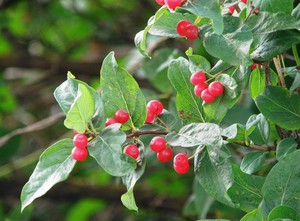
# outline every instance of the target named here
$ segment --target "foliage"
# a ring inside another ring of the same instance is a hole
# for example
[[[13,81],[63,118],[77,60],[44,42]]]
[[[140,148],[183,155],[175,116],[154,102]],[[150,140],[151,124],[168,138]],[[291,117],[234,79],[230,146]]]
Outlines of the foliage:
[[[145,124],[147,112],[147,104],[145,96],[136,81],[128,71],[121,67],[111,51],[104,59],[100,73],[100,87],[97,91],[69,73],[66,80],[55,90],[54,95],[66,116],[64,124],[67,128],[82,133],[86,132],[89,138],[88,152],[106,172],[113,176],[120,177],[127,189],[120,199],[129,210],[139,211],[135,201],[134,186],[147,170],[145,166],[149,154],[144,138],[150,134],[166,135],[167,143],[172,146],[174,152],[187,152],[194,167],[195,177],[193,198],[189,200],[186,208],[193,206],[195,211],[188,211],[197,214],[202,221],[206,216],[208,209],[197,205],[204,198],[211,205],[214,200],[226,205],[240,210],[246,213],[241,220],[300,220],[299,167],[297,161],[299,157],[300,118],[299,75],[300,60],[296,48],[300,41],[299,24],[299,5],[294,8],[292,0],[283,1],[269,0],[262,1],[254,0],[245,4],[238,1],[226,1],[221,4],[217,1],[192,0],[183,3],[175,12],[163,6],[150,18],[146,27],[136,35],[135,45],[142,54],[148,57],[156,55],[147,49],[150,34],[170,38],[181,38],[176,31],[176,24],[183,19],[189,20],[200,28],[199,41],[210,56],[203,56],[191,48],[187,48],[186,56],[179,56],[171,50],[169,54],[173,59],[168,63],[168,71],[155,70],[168,79],[176,92],[176,111],[171,110],[171,105],[163,111],[152,124]],[[34,200],[44,194],[57,183],[66,179],[77,162],[71,158],[72,143],[69,138],[57,142],[44,151],[31,177],[24,187],[21,194],[22,210]],[[194,87],[190,82],[190,77],[196,71],[205,71],[208,82],[219,81],[225,86],[225,92],[212,103],[205,102],[194,94]],[[232,109],[237,108],[246,95],[252,99],[258,108],[257,115],[250,115],[245,125],[234,118],[228,124],[228,117]],[[116,124],[104,127],[105,120],[113,115],[119,108],[129,112],[130,118],[125,125]],[[135,143],[139,148],[141,154],[136,161],[122,152],[127,143]],[[282,54],[292,50],[296,64],[287,66]],[[167,66],[164,59],[152,59],[156,67]],[[232,16],[228,12],[228,6],[234,6],[236,10]],[[151,77],[153,84],[167,84]],[[257,66],[253,71],[249,66],[255,62]],[[198,208],[205,212],[199,214]],[[156,87],[163,90],[161,86]]]

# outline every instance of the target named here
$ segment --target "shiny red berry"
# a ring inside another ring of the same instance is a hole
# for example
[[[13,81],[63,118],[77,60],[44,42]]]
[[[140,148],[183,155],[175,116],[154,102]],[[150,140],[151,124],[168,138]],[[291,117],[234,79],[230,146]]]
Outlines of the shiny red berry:
[[[157,4],[161,5],[165,5],[165,0],[155,0]]]
[[[165,149],[166,147],[166,142],[164,138],[159,136],[157,136],[153,138],[152,139],[149,146],[150,146],[151,150],[153,150],[155,152],[159,152]]]
[[[194,92],[196,96],[201,97],[201,95],[202,91],[208,88],[208,85],[205,83],[201,83],[203,84],[196,85],[194,88]]]
[[[193,24],[190,24],[189,26],[188,24],[185,30],[186,35],[185,35],[188,40],[193,40],[197,39],[199,32],[199,30],[197,26]]]
[[[157,158],[160,162],[165,163],[163,162],[167,162],[171,160],[172,160],[173,156],[173,152],[171,148],[167,147],[161,151],[157,153]]]
[[[87,139],[86,135],[82,134],[76,134],[73,138],[73,143],[75,147],[80,148],[84,148],[84,150],[87,146],[88,142],[88,137]]]
[[[148,108],[147,110],[147,116],[145,122],[145,123],[149,124],[153,123],[153,122],[155,118],[155,114],[151,111],[150,112]]]
[[[210,94],[214,96],[218,96],[222,95],[224,91],[224,87],[222,83],[218,81],[213,81],[215,82],[210,83],[208,87],[208,90]]]
[[[73,159],[77,161],[85,161],[88,155],[88,152],[86,148],[81,148],[75,147],[72,149],[72,153],[71,154]]]
[[[108,118],[106,121],[105,126],[107,127],[112,124],[119,123],[115,118]]]
[[[214,100],[216,99],[216,97],[209,93],[208,89],[204,89],[201,94],[201,99],[207,103],[211,103],[215,101]]]
[[[182,20],[178,22],[176,28],[178,35],[182,36],[186,36],[186,30],[185,32],[187,25],[192,24],[190,21],[186,20]]]
[[[188,172],[190,168],[190,165],[188,164],[185,166],[179,166],[173,165],[175,172],[177,172],[179,174],[184,174]]]
[[[235,7],[233,6],[231,6],[228,8],[230,13],[233,14],[235,11]]]
[[[138,147],[136,145],[130,144],[132,145],[129,145],[125,147],[123,153],[124,151],[124,155],[125,154],[132,157],[132,158],[137,159],[140,153]]]
[[[178,7],[181,6],[181,0],[165,0],[165,3],[169,9],[174,10]]]
[[[129,117],[130,117],[128,112],[125,110],[119,109],[121,110],[119,110],[115,113],[115,117],[114,117],[116,121],[122,124],[126,123],[129,119]]]
[[[152,100],[148,102],[147,105],[148,111],[150,111],[156,115],[160,115],[162,112],[164,107],[163,106],[163,105],[160,101],[156,100]]]
[[[184,174],[188,172],[190,167],[188,158],[187,154],[183,153],[180,153],[176,155],[173,160],[173,166],[175,171],[179,174]]]
[[[206,80],[206,76],[204,72],[200,71],[193,73],[190,78],[190,82],[194,85],[196,85],[203,84]]]
[[[247,0],[241,0],[241,2],[244,2],[242,3],[247,4]]]
[[[254,62],[251,66],[252,71],[253,70],[259,67],[258,66],[256,63],[255,64]]]

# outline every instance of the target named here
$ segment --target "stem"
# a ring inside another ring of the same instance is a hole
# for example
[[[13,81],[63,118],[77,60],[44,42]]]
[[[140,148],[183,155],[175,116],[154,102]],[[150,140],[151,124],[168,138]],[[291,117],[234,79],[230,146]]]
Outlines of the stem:
[[[200,153],[205,149],[205,145],[202,146],[202,147],[197,150],[199,151],[196,151],[193,155],[188,158],[189,160],[192,159]]]
[[[168,130],[166,131],[169,131],[170,133],[171,129],[167,126],[169,125],[166,125],[164,121],[159,117],[157,116],[158,121]]]
[[[280,83],[281,86],[286,87],[285,81],[284,78],[282,71],[280,60],[280,58],[281,57],[277,56],[273,58],[273,61],[275,65],[275,67],[277,71]]]
[[[300,66],[300,60],[297,50],[296,44],[294,44],[293,46],[292,44],[292,49],[293,53],[297,66]]]
[[[241,145],[251,149],[262,151],[270,151],[270,150],[274,148],[272,147],[266,147],[253,144],[248,145],[244,142],[240,141],[242,142],[239,141],[237,142],[232,142],[235,144]]]
[[[127,139],[128,138],[138,137],[142,135],[153,134],[167,135],[167,134],[171,132],[159,131],[138,131],[127,135]]]

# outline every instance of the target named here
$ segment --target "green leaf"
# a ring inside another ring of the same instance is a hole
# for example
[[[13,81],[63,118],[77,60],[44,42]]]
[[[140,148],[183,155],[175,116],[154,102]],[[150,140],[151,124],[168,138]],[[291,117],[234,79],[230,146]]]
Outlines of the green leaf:
[[[264,92],[255,99],[256,104],[258,108],[265,117],[272,121],[276,124],[285,129],[292,130],[296,130],[300,128],[300,96],[296,94],[291,94],[286,88],[274,86],[269,86],[265,88]]]
[[[192,123],[183,127],[182,127],[178,133],[173,132],[169,134],[165,137],[169,145],[175,146],[188,147],[192,147],[201,145],[218,146],[220,147],[222,143],[222,139],[220,129],[218,125],[210,123]]]
[[[243,159],[240,167],[242,171],[248,174],[251,174],[258,171],[263,165],[266,158],[266,153],[264,152],[251,152],[247,154],[246,154]]]
[[[263,221],[265,220],[261,212],[259,211],[261,210],[256,209],[246,214],[241,220],[242,221]]]
[[[198,16],[203,17],[207,17],[211,19],[213,24],[212,25],[213,28],[215,33],[219,35],[222,34],[224,28],[223,21],[223,17],[221,13],[221,8],[219,4],[219,1],[215,0],[209,0],[211,1],[203,0],[194,0],[192,1],[188,1],[187,5],[183,7],[185,11],[186,10]]]
[[[249,132],[247,136],[256,144],[259,145],[263,145],[268,144],[269,137],[270,133],[270,126],[268,120],[261,114],[257,115],[254,115],[250,116],[247,122],[248,127],[254,126]]]
[[[88,147],[89,153],[105,171],[113,176],[124,176],[132,172],[136,167],[136,161],[132,158],[122,153],[122,149],[121,145],[125,142],[126,138],[126,134],[120,130],[120,124],[113,124],[103,129],[101,133],[94,139],[90,142]]]
[[[229,160],[229,155],[222,150],[220,145],[210,144],[212,145],[207,147],[207,151],[205,151],[197,155],[194,162],[195,168],[195,173],[197,178],[199,182],[207,193],[212,197],[217,200],[225,204],[230,206],[234,206],[233,202],[227,192],[232,185],[234,179],[230,161]]]
[[[274,13],[281,12],[290,15],[293,9],[293,0],[284,0],[286,1],[278,0],[262,0],[258,6],[261,12],[262,11],[266,11]]]
[[[249,86],[251,97],[254,99],[263,92],[264,89],[266,85],[265,74],[265,72],[264,71],[259,69],[260,68],[256,68],[252,71],[249,83]]]
[[[248,27],[245,27],[241,19],[232,16],[224,18],[224,25],[225,29],[222,35],[218,35],[211,30],[203,30],[203,40],[204,46],[208,53],[217,58],[218,58],[231,65],[238,65],[243,64],[244,66],[248,66],[252,64],[249,53],[250,47],[253,41],[253,37],[251,31]]]
[[[298,146],[297,142],[292,138],[285,138],[278,143],[276,151],[276,158],[279,160],[286,157],[287,155],[296,151]]]
[[[143,143],[139,142],[138,145],[140,153],[140,161],[135,171],[132,172],[127,175],[122,177],[122,181],[126,187],[127,188],[127,192],[121,196],[121,200],[124,206],[126,206],[129,210],[133,210],[137,212],[138,212],[138,208],[135,202],[134,194],[133,193],[133,189],[137,181],[141,178],[144,173],[146,165],[146,160],[144,156],[144,151],[145,151]]]
[[[292,208],[296,211],[298,216],[300,215],[300,205],[299,201],[300,195],[300,188],[299,184],[300,180],[300,173],[299,175],[300,167],[299,161],[300,157],[300,150],[298,150],[288,155],[284,158],[281,158],[277,164],[273,167],[267,176],[264,184],[262,190],[263,200],[260,207],[264,214],[268,214],[273,208],[277,206],[282,205],[288,206]]]
[[[193,73],[197,71],[203,71],[207,73],[208,72],[210,72],[211,68],[210,62],[204,57],[200,55],[194,54],[193,53],[193,49],[190,47],[186,52],[187,57],[188,55],[189,61],[189,70]]]
[[[130,118],[127,123],[122,125],[123,130],[135,129],[143,125],[146,118],[146,101],[137,83],[133,77],[123,68],[119,67],[114,57],[114,53],[112,51],[104,60],[102,65],[101,72],[100,85],[102,89],[102,99],[104,103],[104,107],[107,118],[114,116],[115,112],[120,109],[126,110],[129,114]]]
[[[226,141],[231,142],[241,141],[245,141],[246,139],[246,129],[244,125],[238,124],[234,124],[222,130],[222,136],[223,136],[227,137]]]
[[[146,27],[145,30],[140,31],[135,35],[134,42],[136,47],[140,52],[143,55],[149,58],[152,58],[148,55],[147,50],[147,35],[150,28],[151,27]]]
[[[293,16],[299,19],[300,17],[300,4],[299,4],[293,9],[292,13],[292,17]]]
[[[177,93],[176,98],[176,106],[178,111],[183,112],[182,119],[191,122],[204,122],[204,119],[202,111],[201,99],[197,97],[194,93],[194,85],[190,84],[190,79],[191,73],[189,69],[189,62],[181,57],[177,59],[172,61],[169,66],[168,76]]]
[[[234,177],[234,181],[228,192],[229,195],[235,205],[235,207],[248,212],[258,207],[262,199],[261,189],[263,185],[264,181],[264,177],[255,176],[244,173],[239,169],[237,165],[232,164],[233,168]]]
[[[268,34],[256,36],[253,45],[254,50],[251,54],[251,58],[254,60],[261,61],[266,61],[271,59],[275,56],[289,49],[294,44],[298,44],[300,41],[300,32],[295,30],[286,30],[284,31],[279,31]]]
[[[34,170],[28,181],[24,186],[22,190],[21,195],[22,211],[27,206],[32,203],[35,199],[45,194],[49,190],[56,184],[67,179],[74,166],[76,161],[72,159],[71,155],[71,151],[73,147],[73,143],[71,139],[64,139],[57,142],[46,149],[41,155],[39,161]]]
[[[267,34],[278,31],[293,29],[298,29],[300,26],[300,20],[288,14],[280,13],[275,13],[277,14],[266,12],[260,12],[259,14],[254,16],[250,16],[247,22],[246,23],[251,29],[253,35],[260,35]]]
[[[66,115],[66,120],[65,118],[64,124],[67,128],[72,129],[78,132],[78,133],[82,133],[88,128],[88,124],[92,118],[94,114],[95,107],[95,103],[93,97],[88,88],[84,85],[79,83],[78,88],[77,96],[75,99],[70,109]]]
[[[278,219],[283,220],[289,220],[294,221],[299,220],[297,216],[297,212],[292,208],[285,205],[280,205],[271,210],[271,211],[268,216],[268,221],[274,221]]]

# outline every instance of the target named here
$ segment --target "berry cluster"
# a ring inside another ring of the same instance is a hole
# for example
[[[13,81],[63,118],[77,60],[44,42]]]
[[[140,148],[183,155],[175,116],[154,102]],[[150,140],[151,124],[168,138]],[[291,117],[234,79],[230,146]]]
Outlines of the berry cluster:
[[[162,5],[166,5],[169,9],[174,10],[178,7],[181,6],[182,3],[181,0],[154,0],[158,3],[156,4]]]
[[[122,109],[121,109],[117,111],[116,110],[115,116],[107,119],[105,125],[106,127],[110,125],[115,123],[119,123],[123,124],[127,122],[129,120],[129,116],[130,117],[128,112]]]
[[[187,154],[183,153],[179,153],[174,157],[173,164],[174,170],[179,174],[184,174],[188,172],[190,167],[190,166]]]
[[[198,37],[199,33],[199,28],[195,25],[190,22],[191,21],[186,20],[182,20],[178,22],[176,28],[178,35],[185,37],[189,40],[194,40]]]
[[[136,145],[132,144],[128,145],[124,148],[123,152],[125,152],[123,153],[135,159],[137,159],[140,153],[138,147]]]
[[[156,100],[152,100],[147,103],[147,116],[145,122],[145,123],[150,124],[154,121],[156,115],[157,116],[158,116],[162,114],[164,108],[162,103],[160,101]]]
[[[157,153],[157,158],[160,162],[164,163],[169,161],[172,160],[173,156],[173,152],[171,148],[166,146],[166,141],[163,137],[157,136],[151,140],[150,145],[149,145],[151,150]]]
[[[72,149],[72,153],[71,154],[73,159],[77,161],[85,161],[88,155],[87,145],[88,143],[88,139],[86,135],[84,134],[76,134],[73,138],[73,143],[75,147]]]
[[[194,86],[195,84],[194,91],[195,95],[199,97],[201,97],[201,99],[207,103],[213,103],[216,98],[217,97],[223,94],[224,90],[224,87],[221,82],[217,81],[215,81],[209,84],[205,83],[206,81],[206,77],[205,73],[201,71],[196,71],[198,72],[193,73],[190,79],[190,81]]]

